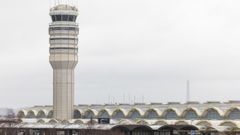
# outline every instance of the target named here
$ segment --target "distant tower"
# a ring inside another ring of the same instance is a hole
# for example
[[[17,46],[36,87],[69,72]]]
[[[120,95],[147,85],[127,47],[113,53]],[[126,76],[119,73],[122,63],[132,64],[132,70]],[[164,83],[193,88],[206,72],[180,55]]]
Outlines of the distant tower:
[[[52,19],[52,23],[49,25],[50,43],[50,55],[49,60],[53,69],[53,106],[54,118],[61,120],[67,120],[73,118],[74,98],[74,69],[78,61],[78,38],[79,30],[77,22],[76,24],[76,19],[78,15],[78,9],[73,6],[62,4],[50,8],[50,15]]]

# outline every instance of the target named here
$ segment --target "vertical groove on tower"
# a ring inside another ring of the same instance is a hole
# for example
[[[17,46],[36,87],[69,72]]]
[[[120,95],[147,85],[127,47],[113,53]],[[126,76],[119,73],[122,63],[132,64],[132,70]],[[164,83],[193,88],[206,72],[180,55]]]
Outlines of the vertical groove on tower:
[[[52,18],[52,22],[49,27],[50,41],[50,55],[49,60],[52,66],[53,70],[53,104],[54,118],[61,120],[67,120],[73,118],[74,100],[74,69],[78,61],[78,38],[79,30],[77,22],[76,24],[76,20],[78,13],[77,8],[67,5],[59,5],[54,7],[50,10],[50,14]]]

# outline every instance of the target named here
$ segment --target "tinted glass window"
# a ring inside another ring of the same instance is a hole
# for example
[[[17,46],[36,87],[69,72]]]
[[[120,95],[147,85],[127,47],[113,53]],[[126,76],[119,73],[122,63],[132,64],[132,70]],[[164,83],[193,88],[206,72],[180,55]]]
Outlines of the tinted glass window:
[[[76,20],[76,16],[72,15],[52,15],[52,21],[70,21],[75,22]]]
[[[217,111],[212,109],[208,111],[206,115],[206,118],[210,120],[220,120],[221,118],[221,117]]]
[[[175,111],[171,110],[170,110],[166,113],[165,118],[168,119],[176,119],[177,117],[177,115]]]
[[[79,40],[76,38],[50,38],[50,40]]]
[[[122,111],[120,111],[116,112],[116,114],[112,117],[116,119],[123,118],[125,117]]]
[[[48,114],[47,118],[53,118],[53,111],[50,111]]]
[[[130,117],[132,119],[140,118],[141,116],[138,111],[133,111]]]
[[[79,30],[79,28],[73,27],[52,27],[48,29],[52,30]]]
[[[236,119],[240,119],[240,111],[237,109],[233,109],[235,110],[232,110],[229,114],[228,118],[233,120]]]
[[[99,117],[102,118],[110,118],[109,114],[105,111],[101,112],[101,113]]]
[[[74,118],[76,119],[81,118],[81,114],[78,110],[74,110]]]
[[[91,111],[87,111],[84,116],[84,118],[91,119],[89,118],[94,118],[95,116],[93,112]]]
[[[199,118],[198,117],[195,111],[191,110],[190,110],[186,113],[185,118],[185,119],[192,120]]]
[[[158,114],[154,111],[152,110],[148,112],[147,118],[149,119],[153,119],[158,118]]]

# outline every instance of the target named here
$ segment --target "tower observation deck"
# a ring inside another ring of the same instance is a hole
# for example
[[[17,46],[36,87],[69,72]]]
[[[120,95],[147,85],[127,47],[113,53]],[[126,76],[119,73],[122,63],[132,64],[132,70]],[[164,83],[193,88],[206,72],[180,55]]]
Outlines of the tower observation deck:
[[[74,70],[76,65],[78,61],[78,38],[79,30],[77,22],[76,24],[76,19],[78,15],[78,10],[76,7],[63,4],[52,7],[50,10],[50,14],[52,21],[49,26],[50,44],[50,50],[49,48],[50,55],[49,60],[51,65],[53,69],[53,113],[55,119],[64,120],[73,119],[74,95]]]

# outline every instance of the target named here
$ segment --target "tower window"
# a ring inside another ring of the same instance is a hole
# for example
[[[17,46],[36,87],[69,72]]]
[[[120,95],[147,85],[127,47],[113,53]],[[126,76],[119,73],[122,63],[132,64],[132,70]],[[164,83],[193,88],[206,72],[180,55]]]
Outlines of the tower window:
[[[76,16],[72,15],[52,15],[52,20],[53,22],[58,21],[70,21],[75,22],[76,20]]]
[[[50,27],[49,30],[73,30],[78,31],[80,29],[76,27]]]
[[[50,44],[77,44],[78,43],[78,39],[74,38],[51,38],[50,40]]]

